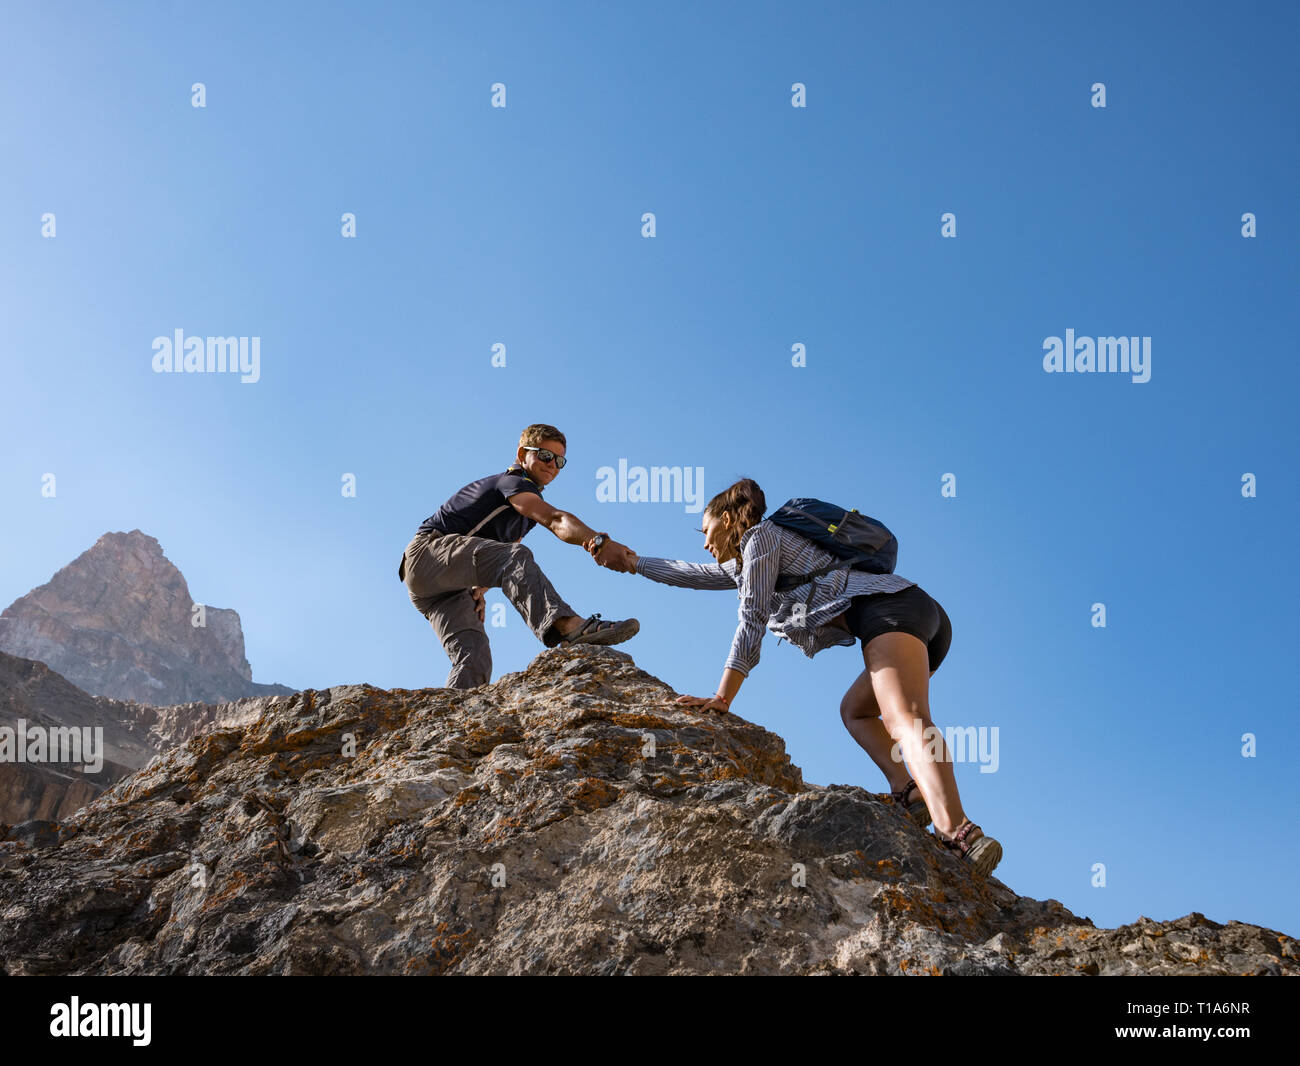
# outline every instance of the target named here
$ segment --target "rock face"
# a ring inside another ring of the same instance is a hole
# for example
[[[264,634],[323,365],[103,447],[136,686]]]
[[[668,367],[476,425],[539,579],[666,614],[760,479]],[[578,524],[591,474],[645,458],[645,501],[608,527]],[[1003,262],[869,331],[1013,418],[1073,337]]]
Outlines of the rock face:
[[[700,974],[1108,974],[1299,973],[1296,940],[1252,925],[1210,922],[1200,915],[1102,930],[1056,903],[1020,897],[995,878],[980,880],[888,800],[857,787],[806,785],[779,737],[734,715],[702,715],[671,703],[675,693],[613,648],[570,648],[542,652],[527,670],[474,690],[382,690],[359,684],[252,702],[253,722],[200,735],[123,780],[67,821],[0,827],[0,969],[9,974]]]
[[[256,701],[216,705],[193,703],[163,708],[88,694],[40,662],[16,657],[0,652],[0,730],[40,729],[102,729],[102,765],[92,773],[66,762],[18,762],[12,752],[0,751],[0,822],[15,824],[31,819],[63,820],[125,776],[144,766],[159,752],[175,746],[212,727],[233,725],[256,718]]]
[[[0,649],[14,656],[41,661],[85,691],[118,699],[163,706],[192,702],[217,703],[266,694],[289,694],[289,687],[253,683],[237,611],[205,605],[205,626],[192,625],[194,603],[183,575],[165,556],[158,541],[137,529],[127,533],[108,533],[45,584],[22,596],[0,614]]]

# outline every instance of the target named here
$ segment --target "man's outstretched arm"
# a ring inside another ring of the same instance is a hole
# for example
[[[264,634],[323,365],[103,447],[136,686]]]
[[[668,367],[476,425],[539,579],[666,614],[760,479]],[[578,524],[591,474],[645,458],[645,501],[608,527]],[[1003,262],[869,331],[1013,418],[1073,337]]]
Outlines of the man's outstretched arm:
[[[596,535],[596,531],[587,526],[573,514],[558,509],[545,502],[537,493],[521,492],[508,497],[508,502],[518,512],[544,526],[565,543],[583,545]]]

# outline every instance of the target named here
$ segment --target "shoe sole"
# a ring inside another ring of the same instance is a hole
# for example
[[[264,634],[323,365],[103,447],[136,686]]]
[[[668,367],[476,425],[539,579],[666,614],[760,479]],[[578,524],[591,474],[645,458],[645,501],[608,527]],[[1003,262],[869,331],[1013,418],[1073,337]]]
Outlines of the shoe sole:
[[[559,646],[564,647],[575,646],[579,644],[604,645],[611,645],[621,643],[636,635],[639,631],[639,622],[635,620],[628,620],[607,630],[583,635],[571,640],[566,640]]]
[[[965,858],[971,865],[973,873],[981,877],[988,877],[999,863],[1002,857],[1002,848],[999,842],[986,836],[982,836],[973,843]]]
[[[922,828],[928,828],[932,823],[932,818],[926,805],[923,802],[915,805],[909,809],[909,816],[913,822]]]

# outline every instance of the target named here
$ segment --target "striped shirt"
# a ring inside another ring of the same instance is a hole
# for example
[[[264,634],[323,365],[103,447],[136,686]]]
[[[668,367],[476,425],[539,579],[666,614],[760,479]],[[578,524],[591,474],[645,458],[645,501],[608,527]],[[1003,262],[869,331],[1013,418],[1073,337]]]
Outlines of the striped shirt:
[[[857,640],[844,629],[827,624],[848,608],[853,596],[897,592],[916,584],[895,574],[878,575],[842,567],[782,593],[774,590],[778,575],[810,573],[837,560],[833,554],[796,533],[765,520],[751,527],[740,537],[741,566],[734,558],[722,564],[702,564],[639,556],[635,572],[664,584],[697,589],[737,589],[739,598],[738,625],[725,666],[747,676],[759,660],[761,642],[766,628],[798,647],[809,657],[833,645],[852,646]]]

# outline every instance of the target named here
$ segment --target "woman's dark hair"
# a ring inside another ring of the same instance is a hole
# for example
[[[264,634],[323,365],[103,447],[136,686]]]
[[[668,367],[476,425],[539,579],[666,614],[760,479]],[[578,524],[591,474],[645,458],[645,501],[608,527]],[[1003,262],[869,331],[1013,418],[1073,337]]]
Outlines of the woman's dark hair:
[[[711,499],[704,509],[703,516],[718,519],[725,514],[731,516],[732,526],[725,539],[719,542],[719,561],[723,562],[735,556],[739,559],[739,539],[749,528],[761,521],[766,510],[765,496],[759,485],[751,479],[742,478]]]

